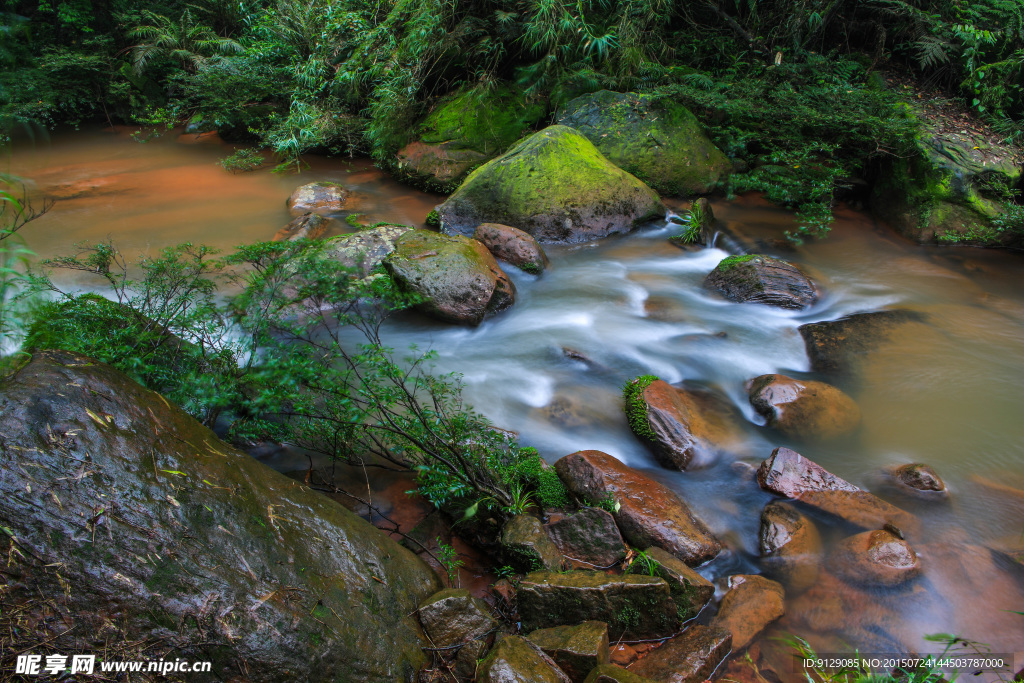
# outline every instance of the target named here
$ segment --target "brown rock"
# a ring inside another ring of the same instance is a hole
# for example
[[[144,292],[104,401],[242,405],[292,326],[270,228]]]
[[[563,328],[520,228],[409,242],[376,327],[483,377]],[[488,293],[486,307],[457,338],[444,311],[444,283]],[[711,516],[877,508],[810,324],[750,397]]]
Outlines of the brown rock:
[[[802,309],[814,304],[818,298],[817,290],[813,282],[798,268],[791,263],[763,255],[728,256],[708,275],[704,282],[705,288],[718,292],[730,301],[742,303],[760,303],[790,309]]]
[[[694,625],[678,636],[670,640],[630,666],[629,671],[644,677],[663,683],[700,683],[708,679],[731,651],[733,638],[729,631],[712,626]]]
[[[611,648],[610,655],[610,662],[615,665],[621,667],[628,667],[631,663],[637,659],[638,655],[636,651],[629,645],[624,643],[620,643]]]
[[[905,310],[888,310],[855,314],[831,321],[806,324],[799,327],[799,331],[804,340],[812,371],[839,376],[848,374],[858,367],[862,358],[888,340],[899,327],[908,322],[921,322],[923,318],[921,314]]]
[[[848,581],[855,583],[894,586],[904,583],[920,574],[920,563],[916,554],[906,541],[885,530],[876,530],[861,533],[846,539],[839,544],[829,556],[829,567],[835,574]]]
[[[494,223],[483,223],[476,228],[473,238],[484,244],[496,258],[503,260],[529,273],[539,274],[549,266],[549,262],[543,249],[533,236],[521,230],[510,226]]]
[[[634,471],[610,455],[599,451],[582,451],[565,456],[555,463],[556,471],[568,489],[581,499],[595,503],[604,499],[610,494],[620,507],[613,515],[626,541],[640,548],[659,547],[671,553],[691,566],[697,566],[717,556],[722,546],[704,524],[693,516],[685,503],[677,494],[666,487]]]
[[[562,555],[549,536],[545,528],[537,518],[526,514],[513,516],[502,529],[501,542],[504,553],[514,565],[526,571],[544,568],[554,571],[560,570],[562,566]]]
[[[286,203],[289,211],[292,216],[298,217],[310,212],[323,215],[334,213],[342,210],[350,193],[343,187],[335,183],[323,182],[314,182],[302,186],[296,189],[288,199]]]
[[[658,295],[650,295],[644,302],[644,311],[647,317],[653,320],[664,322],[676,323],[685,322],[692,318],[683,303],[676,299],[671,297]]]
[[[655,682],[613,664],[603,664],[592,670],[586,679],[584,683],[655,683]]]
[[[443,185],[452,183],[463,177],[470,169],[488,160],[489,156],[475,150],[466,148],[457,141],[448,141],[437,143],[429,143],[421,141],[413,141],[397,152],[398,165],[402,172],[427,183]]]
[[[714,585],[682,561],[661,548],[651,547],[646,550],[647,555],[657,563],[656,574],[668,582],[680,618],[685,622],[696,617],[714,596]]]
[[[571,683],[570,679],[558,668],[554,661],[537,646],[525,638],[518,636],[509,636],[500,640],[477,668],[477,683]]]
[[[732,633],[732,643],[737,651],[744,649],[770,624],[785,614],[784,588],[778,583],[757,575],[735,575],[729,578],[730,589],[721,600],[718,613],[711,624],[724,629]]]
[[[571,560],[580,561],[593,567],[606,568],[623,559],[626,554],[626,547],[615,521],[610,513],[600,508],[589,507],[547,525],[548,533],[562,554]]]
[[[497,623],[491,616],[485,603],[473,597],[467,589],[446,589],[436,593],[421,604],[418,613],[424,629],[434,647],[447,647],[481,638],[497,627]]]
[[[799,498],[803,493],[821,491],[860,491],[859,488],[832,474],[823,468],[794,451],[783,446],[773,450],[771,456],[762,463],[757,473],[758,484],[765,490],[790,498]]]
[[[810,491],[802,494],[797,498],[802,505],[806,505],[839,518],[861,529],[877,529],[888,524],[898,528],[903,533],[913,535],[920,533],[921,525],[920,520],[912,514],[886,502],[866,491]]]
[[[814,522],[796,510],[792,505],[776,501],[768,503],[762,512],[759,539],[764,564],[771,574],[783,581],[791,590],[800,591],[813,585],[817,579],[823,554],[820,536]]]
[[[272,241],[279,241],[288,240],[293,241],[301,239],[320,239],[326,235],[334,222],[330,219],[314,213],[305,213],[291,221],[273,236]]]
[[[523,628],[527,631],[586,621],[599,621],[607,623],[610,638],[650,638],[670,636],[678,628],[679,620],[668,584],[661,578],[638,575],[612,575],[591,571],[572,571],[561,573],[540,571],[527,574],[520,583],[517,596]]]
[[[597,621],[587,621],[575,626],[560,626],[534,631],[527,637],[545,652],[574,683],[582,683],[589,672],[597,666],[609,662],[609,642],[607,624]]]
[[[676,388],[661,380],[649,383],[642,393],[642,400],[646,407],[646,422],[650,431],[638,435],[651,443],[653,451],[661,464],[672,469],[684,470],[709,464],[718,453],[736,444],[737,427],[723,403],[708,393]]]
[[[748,387],[750,403],[759,414],[766,418],[768,425],[787,435],[802,438],[831,439],[851,433],[860,424],[861,414],[856,403],[842,391],[828,384],[815,381],[794,379],[783,375],[769,374],[752,379]]]
[[[944,482],[934,469],[926,464],[915,463],[888,467],[885,471],[898,485],[913,492],[927,496],[946,496],[948,491]]]

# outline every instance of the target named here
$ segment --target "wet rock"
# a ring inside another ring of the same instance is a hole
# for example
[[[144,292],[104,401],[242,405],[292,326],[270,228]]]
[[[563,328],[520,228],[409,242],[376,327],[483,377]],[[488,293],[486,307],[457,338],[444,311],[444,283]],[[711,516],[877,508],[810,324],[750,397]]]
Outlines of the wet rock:
[[[506,523],[502,531],[501,542],[503,553],[513,565],[526,571],[543,568],[557,572],[562,566],[562,555],[549,536],[545,528],[537,518],[529,515],[521,514],[513,517]]]
[[[916,516],[889,503],[866,491],[812,491],[801,494],[798,498],[800,504],[837,517],[861,529],[874,529],[890,525],[906,534],[917,535],[921,530],[921,522]]]
[[[325,246],[325,255],[332,257],[345,266],[356,270],[361,277],[367,277],[395,248],[395,241],[413,229],[407,226],[387,225],[350,234],[339,236],[328,240]]]
[[[212,677],[270,683],[286,672],[296,680],[344,679],[404,682],[427,661],[420,648],[427,644],[414,613],[418,603],[441,587],[429,567],[400,545],[332,500],[271,469],[225,443],[178,408],[108,366],[70,352],[48,351],[34,354],[26,365],[0,382],[0,524],[16,536],[21,553],[5,571],[20,574],[5,600],[24,603],[26,624],[60,623],[47,641],[61,652],[96,652],[98,638],[154,644],[146,656],[212,661]],[[39,595],[61,597],[47,602],[45,623],[32,605]]]
[[[478,663],[482,659],[488,648],[487,644],[485,640],[473,640],[466,643],[460,648],[459,648],[452,665],[452,670],[458,681],[470,681],[474,679]],[[445,676],[444,683],[450,683],[450,678]]]
[[[720,293],[728,300],[739,303],[757,303],[797,310],[813,305],[818,299],[817,289],[813,282],[795,266],[785,261],[758,254],[729,256],[720,262],[704,281],[705,288]]]
[[[791,591],[803,590],[814,584],[817,579],[823,555],[821,539],[814,522],[796,510],[792,505],[774,500],[767,505],[762,512],[759,536],[759,545],[764,564],[771,574],[783,581]]]
[[[425,230],[413,230],[402,235],[394,242],[394,251],[383,260],[384,265],[402,288],[422,296],[424,300],[417,308],[432,316],[449,322],[478,325],[488,313],[500,311],[512,305],[515,297],[515,288],[508,276],[501,270],[494,258],[481,243],[462,236],[443,235]]]
[[[478,226],[473,234],[473,238],[485,245],[495,257],[511,264],[529,273],[539,274],[550,265],[543,249],[535,239],[528,233],[510,226],[493,223],[485,223]]]
[[[418,611],[420,621],[434,647],[446,647],[482,638],[497,627],[497,623],[491,616],[486,604],[474,597],[465,589],[445,589],[436,593],[420,604]]]
[[[744,650],[770,624],[785,614],[784,588],[778,583],[757,575],[736,575],[729,578],[730,589],[721,600],[718,613],[712,621],[712,625],[727,630],[732,636],[732,645],[737,651]]]
[[[603,413],[592,403],[586,403],[572,395],[555,395],[549,404],[533,411],[540,419],[567,429],[577,429],[591,427],[604,422],[607,416]]]
[[[569,559],[580,561],[594,567],[609,567],[623,559],[626,554],[626,547],[613,517],[610,513],[600,508],[588,507],[547,526],[549,535],[561,553]]]
[[[610,161],[649,183],[664,195],[683,196],[708,193],[730,172],[731,165],[727,157],[708,139],[696,117],[674,99],[647,94],[620,93],[604,90],[573,99],[562,108],[558,123],[576,129],[590,140]]]
[[[642,548],[657,546],[671,553],[691,566],[697,566],[717,556],[722,546],[704,524],[693,516],[685,502],[672,490],[634,471],[610,455],[599,451],[581,451],[565,456],[555,463],[556,472],[570,491],[583,500],[597,503],[611,496],[619,506],[614,515],[617,524],[625,539],[634,546]]]
[[[478,224],[491,222],[517,226],[542,243],[569,243],[582,242],[612,234],[629,232],[640,222],[663,214],[664,209],[656,193],[643,183],[610,162],[584,137],[566,126],[551,126],[522,140],[506,153],[473,171],[454,194],[437,209],[443,231],[450,234],[471,234]]]
[[[288,199],[286,203],[291,216],[298,217],[311,212],[316,214],[325,215],[339,212],[343,209],[350,193],[343,187],[337,184],[328,182],[314,182],[302,186],[296,189]]]
[[[748,390],[750,403],[759,414],[766,418],[768,425],[787,435],[800,438],[831,439],[848,434],[858,427],[861,417],[859,407],[848,395],[831,385],[811,380],[800,380],[776,374],[758,376],[749,383]]]
[[[281,241],[288,240],[293,241],[301,239],[321,239],[328,233],[334,222],[330,219],[314,213],[306,213],[294,219],[280,230],[273,236],[272,241]]]
[[[589,672],[597,666],[609,662],[609,641],[607,623],[596,621],[587,621],[575,626],[561,626],[533,631],[527,638],[541,648],[574,683],[582,683]]]
[[[519,611],[525,631],[587,621],[601,621],[608,624],[609,637],[613,639],[625,639],[662,637],[674,633],[679,623],[675,607],[668,584],[661,578],[638,575],[611,575],[590,571],[573,571],[561,573],[541,571],[528,574],[520,583],[518,594]]]
[[[685,622],[696,617],[713,598],[715,590],[714,585],[679,559],[659,547],[651,547],[645,551],[650,558],[657,562],[656,574],[665,580],[669,585],[680,619]]]
[[[729,654],[733,646],[733,636],[728,630],[712,626],[694,625],[678,636],[670,640],[630,666],[629,672],[663,683],[701,683],[710,678],[719,665]]]
[[[644,302],[644,312],[649,319],[662,322],[679,323],[690,321],[692,317],[688,312],[683,303],[674,298],[666,296],[652,295],[647,298]]]
[[[571,683],[570,678],[558,668],[554,661],[537,646],[525,638],[518,636],[509,636],[500,640],[478,667],[476,682],[481,683]]]
[[[651,445],[652,450],[662,465],[671,469],[684,470],[706,465],[713,461],[719,453],[735,446],[738,427],[724,403],[708,393],[676,388],[661,380],[657,380],[650,383],[642,392],[640,399],[645,409],[645,416],[628,414],[633,432]],[[639,406],[627,399],[626,404],[627,413],[638,410]]]
[[[620,643],[611,648],[610,654],[610,663],[624,668],[637,659],[638,653],[629,645],[624,643]]]
[[[828,562],[830,570],[838,576],[853,583],[876,584],[886,586],[896,586],[918,576],[920,572],[920,564],[917,555],[907,542],[886,530],[874,530],[855,535],[842,541],[830,554]]]
[[[758,483],[763,489],[788,498],[799,498],[803,493],[821,491],[861,491],[857,487],[836,476],[793,450],[783,447],[775,448],[770,457],[763,462],[757,472]]]
[[[400,149],[396,156],[398,173],[414,184],[423,186],[428,189],[436,189],[441,190],[451,188],[465,177],[469,171],[488,160],[490,156],[472,149],[458,148],[459,143],[449,141],[434,143],[428,143],[421,141],[413,141]]]
[[[843,376],[855,371],[864,357],[890,338],[899,327],[910,322],[922,322],[923,315],[905,310],[888,310],[864,313],[858,313],[835,320],[801,325],[798,329],[804,340],[812,370],[826,375]]]
[[[945,483],[934,469],[927,464],[915,463],[888,467],[885,471],[895,483],[908,490],[928,496],[944,496],[948,494]]]
[[[650,679],[646,678],[613,664],[603,664],[593,669],[585,680],[585,683],[655,683]]]

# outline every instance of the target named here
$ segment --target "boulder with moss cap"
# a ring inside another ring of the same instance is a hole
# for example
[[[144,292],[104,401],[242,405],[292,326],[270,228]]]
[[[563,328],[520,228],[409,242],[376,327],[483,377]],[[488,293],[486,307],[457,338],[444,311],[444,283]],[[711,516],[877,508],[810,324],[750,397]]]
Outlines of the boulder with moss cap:
[[[704,281],[705,288],[719,293],[730,301],[738,303],[756,303],[798,310],[812,305],[818,301],[818,292],[816,286],[799,268],[788,262],[759,254],[748,254],[728,257],[722,260]]]
[[[650,187],[609,161],[579,132],[564,126],[551,126],[522,140],[508,151],[472,172],[455,193],[437,209],[443,231],[450,234],[471,234],[480,223],[497,223],[516,226],[543,243],[573,243],[587,241],[612,234],[629,232],[641,222],[663,215],[664,209],[657,194]]]

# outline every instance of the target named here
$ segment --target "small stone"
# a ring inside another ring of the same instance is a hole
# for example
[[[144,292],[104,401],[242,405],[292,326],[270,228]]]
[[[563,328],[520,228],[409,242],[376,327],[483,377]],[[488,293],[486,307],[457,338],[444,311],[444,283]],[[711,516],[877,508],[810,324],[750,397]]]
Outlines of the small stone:
[[[509,636],[500,640],[477,668],[477,683],[571,683],[570,679],[557,666],[554,661],[537,646],[525,638],[518,636]]]
[[[708,679],[731,651],[733,636],[726,630],[712,626],[694,625],[678,636],[670,640],[629,667],[630,672],[664,683],[700,683]]]
[[[623,559],[626,555],[625,544],[613,517],[610,513],[600,508],[589,507],[550,524],[547,528],[550,536],[561,553],[569,560],[583,563],[595,568],[608,568]]]
[[[916,463],[889,467],[885,472],[890,475],[895,483],[906,489],[928,496],[945,496],[948,492],[945,484],[934,469],[927,464]]]
[[[885,529],[860,533],[844,540],[830,554],[828,562],[831,571],[845,580],[857,584],[876,584],[886,586],[898,586],[920,575],[920,563],[917,555],[907,542]]]
[[[621,667],[627,667],[638,658],[638,654],[629,644],[621,643],[611,648],[610,655],[610,662],[615,665]]]
[[[771,456],[762,463],[757,474],[758,483],[765,490],[790,498],[799,498],[803,493],[819,491],[860,491],[859,488],[832,474],[820,466],[792,450],[784,447],[773,449]]]
[[[609,642],[607,624],[597,621],[587,621],[575,626],[560,626],[533,631],[527,637],[545,652],[574,683],[582,683],[590,671],[596,666],[609,662]]]
[[[496,258],[503,260],[529,273],[539,274],[549,266],[549,262],[543,249],[533,236],[521,230],[510,226],[494,223],[483,223],[477,227],[472,237],[484,244]]]
[[[474,597],[465,589],[446,589],[436,593],[421,604],[418,611],[421,623],[431,642],[434,647],[447,647],[481,638],[489,632],[497,628],[497,623],[491,616],[486,604]]]
[[[272,241],[295,241],[301,239],[320,239],[326,235],[334,222],[330,219],[314,213],[306,213],[294,219],[281,229],[273,236]]]
[[[549,536],[545,528],[536,517],[524,514],[515,516],[507,522],[502,531],[501,540],[503,551],[508,558],[509,562],[525,571],[543,568],[555,571],[561,569],[563,560],[562,555]]]
[[[721,601],[718,613],[711,624],[724,629],[732,634],[732,644],[737,651],[744,650],[770,624],[785,614],[784,588],[778,583],[757,575],[733,575],[729,581],[730,588]]]

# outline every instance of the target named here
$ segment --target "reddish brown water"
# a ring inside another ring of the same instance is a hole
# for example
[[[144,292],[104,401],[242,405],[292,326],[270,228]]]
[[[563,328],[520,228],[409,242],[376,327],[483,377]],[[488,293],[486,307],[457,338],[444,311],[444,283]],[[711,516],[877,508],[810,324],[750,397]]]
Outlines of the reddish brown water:
[[[438,370],[463,372],[470,402],[500,426],[515,430],[551,460],[583,447],[602,449],[676,488],[725,541],[731,550],[701,571],[711,578],[759,570],[757,535],[760,510],[771,498],[723,461],[707,469],[682,474],[661,469],[628,430],[622,411],[618,387],[637,374],[653,373],[669,381],[694,380],[722,391],[747,418],[736,457],[756,464],[778,445],[789,445],[835,473],[919,514],[926,529],[919,546],[925,576],[908,589],[867,592],[827,578],[801,595],[788,595],[788,614],[767,636],[794,633],[808,638],[821,651],[940,652],[943,646],[923,640],[925,634],[954,633],[989,645],[994,652],[1016,652],[1017,668],[1024,667],[1024,615],[1024,591],[1019,572],[979,548],[1024,548],[1024,302],[1020,254],[969,249],[921,247],[900,238],[862,214],[842,208],[828,240],[777,253],[811,270],[827,293],[818,305],[800,314],[725,303],[700,289],[702,279],[727,252],[715,249],[684,253],[667,243],[665,225],[588,245],[549,248],[553,269],[539,278],[510,269],[519,293],[515,307],[471,330],[410,318],[389,327],[386,340],[398,349],[414,343],[439,349]],[[188,240],[223,248],[269,238],[289,220],[283,202],[294,187],[312,180],[335,180],[352,189],[365,220],[420,224],[439,198],[398,185],[365,161],[311,159],[311,168],[298,175],[275,175],[266,170],[232,176],[215,163],[234,149],[214,137],[185,135],[139,144],[124,131],[59,135],[51,143],[15,149],[9,170],[32,180],[35,193],[63,197],[51,212],[26,229],[27,242],[42,257],[67,253],[75,242],[113,239],[127,254],[147,252]],[[928,326],[915,326],[873,354],[847,389],[861,406],[864,425],[853,437],[826,445],[792,442],[762,427],[746,400],[743,382],[763,373],[808,369],[798,325],[891,305],[927,313]],[[793,216],[752,196],[713,204],[720,222],[749,242],[776,240]],[[884,465],[924,461],[938,470],[953,491],[949,504],[924,504],[879,488],[878,473]],[[557,421],[543,410],[557,399],[577,403],[576,419]],[[594,362],[589,366],[564,358],[561,347],[577,349]],[[670,319],[652,319],[644,306],[656,302]],[[766,661],[780,656],[770,639],[761,646]],[[281,459],[273,463],[285,470],[304,465]],[[840,537],[839,528],[825,528],[826,538]],[[796,676],[787,662],[779,672]]]

